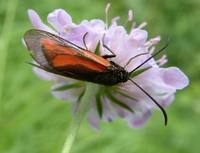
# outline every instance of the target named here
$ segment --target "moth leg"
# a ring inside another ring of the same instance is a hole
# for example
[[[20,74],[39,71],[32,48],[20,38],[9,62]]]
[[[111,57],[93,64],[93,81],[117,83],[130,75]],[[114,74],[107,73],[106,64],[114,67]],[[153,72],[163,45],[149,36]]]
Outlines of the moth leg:
[[[104,33],[102,41],[103,43],[103,47],[107,49],[108,51],[112,53],[112,55],[103,55],[102,57],[106,59],[111,58],[117,57],[116,56],[116,54],[106,45],[105,45],[104,41],[105,43],[104,38],[105,40],[105,35]]]
[[[86,50],[88,50],[88,48],[86,44],[86,37],[88,34],[88,32],[86,32],[83,36],[83,43],[85,47]]]
[[[106,59],[111,58],[113,58],[117,56],[115,55],[103,55],[102,57]]]
[[[116,54],[108,47],[104,44],[103,43],[103,47],[107,49],[107,50],[113,54],[109,55],[103,55],[102,57],[106,59],[108,58],[112,58],[116,57]]]

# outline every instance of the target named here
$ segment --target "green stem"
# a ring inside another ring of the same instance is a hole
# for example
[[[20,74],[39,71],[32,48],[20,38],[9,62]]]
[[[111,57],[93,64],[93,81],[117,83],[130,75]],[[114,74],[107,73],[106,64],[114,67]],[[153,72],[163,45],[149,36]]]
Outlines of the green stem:
[[[12,28],[15,16],[15,14],[17,6],[17,0],[11,0],[7,2],[7,7],[5,19],[3,25],[1,34],[0,39],[0,102],[2,102],[2,101],[3,83],[5,70],[6,66],[7,52],[11,34],[13,32]],[[2,107],[2,106],[0,107],[1,109]]]
[[[77,134],[80,127],[81,123],[87,112],[90,106],[90,104],[93,100],[94,96],[98,89],[98,85],[90,83],[88,83],[86,87],[85,93],[84,94],[80,102],[79,110],[78,110],[76,115],[72,121],[70,125],[70,127],[69,132],[67,137],[63,148],[62,153],[70,153],[71,151],[71,149]]]

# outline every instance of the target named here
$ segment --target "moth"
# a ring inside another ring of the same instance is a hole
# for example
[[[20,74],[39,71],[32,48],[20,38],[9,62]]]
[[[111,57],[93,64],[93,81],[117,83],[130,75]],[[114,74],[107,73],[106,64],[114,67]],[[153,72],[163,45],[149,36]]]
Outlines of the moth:
[[[24,35],[24,40],[27,48],[30,52],[30,54],[34,60],[38,64],[30,63],[32,65],[48,72],[63,76],[64,77],[69,77],[74,79],[86,81],[100,84],[108,86],[112,86],[121,83],[126,82],[129,80],[143,92],[159,107],[162,112],[164,116],[166,126],[167,122],[167,115],[165,111],[159,103],[147,92],[139,85],[131,79],[133,74],[137,72],[142,65],[143,65],[161,52],[166,48],[168,44],[163,47],[131,71],[129,72],[123,67],[119,65],[111,60],[112,58],[116,57],[113,51],[104,44],[103,43],[103,47],[112,53],[109,55],[104,55],[100,56],[88,50],[85,41],[85,39],[88,33],[83,36],[83,42],[86,48],[83,48],[77,45],[54,34],[50,33],[46,31],[35,29],[29,29]],[[145,55],[149,53],[141,53],[130,59],[125,66],[126,66],[133,60],[139,56]]]

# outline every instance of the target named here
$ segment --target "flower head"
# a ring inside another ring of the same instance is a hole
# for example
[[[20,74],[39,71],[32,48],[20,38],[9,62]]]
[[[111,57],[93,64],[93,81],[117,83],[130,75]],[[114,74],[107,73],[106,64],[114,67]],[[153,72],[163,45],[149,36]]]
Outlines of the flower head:
[[[78,24],[74,23],[70,15],[62,9],[58,9],[52,12],[48,15],[47,19],[52,28],[44,24],[36,12],[32,10],[28,10],[29,17],[33,25],[37,29],[43,30],[57,35],[83,48],[87,48],[89,51],[94,52],[98,49],[101,55],[109,55],[111,50],[117,56],[110,60],[125,68],[126,71],[130,72],[137,68],[137,73],[133,73],[131,79],[138,84],[157,101],[159,106],[164,107],[168,106],[174,99],[176,91],[182,89],[187,86],[189,82],[188,79],[181,70],[176,67],[161,68],[161,66],[167,62],[167,58],[164,54],[160,59],[156,60],[153,57],[140,67],[137,67],[153,55],[155,49],[155,45],[159,43],[160,37],[158,36],[148,40],[148,32],[142,28],[146,26],[145,22],[138,26],[134,26],[136,23],[132,23],[133,17],[132,11],[128,11],[128,16],[127,25],[132,25],[129,32],[122,26],[118,24],[119,17],[113,18],[110,26],[108,23],[108,16],[107,16],[110,6],[108,5],[105,10],[106,14],[106,23],[100,19],[84,20]],[[126,82],[117,84],[113,86],[109,86],[99,85],[99,90],[92,102],[88,114],[88,121],[93,127],[98,128],[100,120],[111,121],[119,117],[127,121],[130,127],[140,127],[150,118],[152,109],[157,108],[157,107],[151,98],[129,80]],[[86,83],[81,81],[59,76],[34,67],[35,72],[42,78],[53,81],[52,93],[57,97],[67,101],[71,101],[74,107],[74,113],[79,106],[78,102],[84,92],[84,90]]]

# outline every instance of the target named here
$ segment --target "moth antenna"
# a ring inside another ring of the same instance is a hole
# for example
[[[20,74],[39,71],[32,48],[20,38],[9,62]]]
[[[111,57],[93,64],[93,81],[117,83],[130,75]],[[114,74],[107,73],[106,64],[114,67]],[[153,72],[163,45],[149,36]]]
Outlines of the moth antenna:
[[[83,42],[86,50],[88,50],[88,48],[86,44],[86,37],[88,34],[88,32],[86,32],[83,37]]]
[[[135,56],[130,58],[124,67],[125,68],[130,64],[132,60],[140,56],[150,54],[148,53],[140,53],[142,54],[138,54]]]
[[[144,93],[155,103],[162,112],[164,117],[164,123],[166,127],[168,120],[167,114],[165,110],[152,96],[139,85],[131,79],[129,78],[130,81],[136,86]]]
[[[113,54],[108,56],[115,57],[116,57],[116,55],[105,43],[105,33],[104,33],[102,41],[103,47],[107,49],[110,53],[111,53]]]
[[[135,71],[146,63],[153,58],[163,51],[168,47],[169,43],[169,40],[166,45],[159,50],[150,57],[148,58],[142,63],[131,71],[129,74],[133,73]]]

